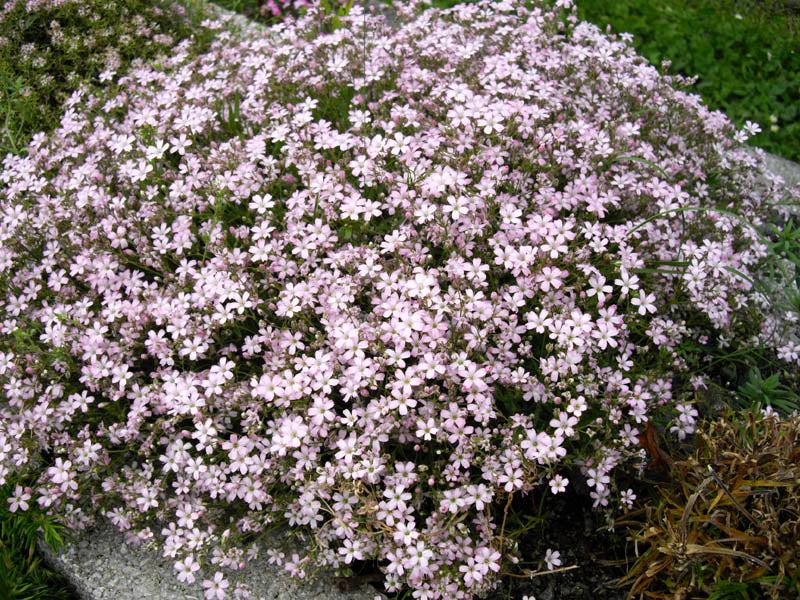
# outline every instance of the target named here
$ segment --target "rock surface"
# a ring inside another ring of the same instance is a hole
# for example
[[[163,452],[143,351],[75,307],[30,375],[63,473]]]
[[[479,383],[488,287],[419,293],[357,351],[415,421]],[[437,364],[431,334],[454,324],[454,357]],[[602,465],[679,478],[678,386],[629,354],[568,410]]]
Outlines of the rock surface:
[[[768,168],[774,173],[782,177],[789,186],[795,186],[800,185],[800,164],[788,160],[772,154],[766,153],[766,160]]]
[[[107,522],[85,532],[58,555],[45,547],[41,548],[50,566],[65,576],[80,600],[199,600],[203,598],[202,580],[214,574],[197,572],[197,582],[192,585],[185,585],[177,581],[172,561],[164,558],[155,550],[127,545],[121,532]],[[378,593],[365,586],[353,592],[341,592],[333,580],[323,576],[302,583],[292,578],[278,567],[268,564],[265,558],[250,563],[241,576],[253,594],[253,600],[372,600]]]

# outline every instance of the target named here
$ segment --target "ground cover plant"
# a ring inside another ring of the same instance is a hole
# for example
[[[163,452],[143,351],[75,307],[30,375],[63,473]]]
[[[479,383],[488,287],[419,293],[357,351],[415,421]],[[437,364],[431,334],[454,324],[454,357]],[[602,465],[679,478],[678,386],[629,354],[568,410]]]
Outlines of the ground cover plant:
[[[112,86],[116,77],[124,73],[131,63],[156,59],[179,39],[194,36],[200,45],[208,34],[200,24],[205,14],[196,3],[189,1],[180,3],[133,0],[106,2],[69,2],[9,0],[0,5],[0,155],[24,152],[33,133],[52,128],[60,119],[67,97],[76,89],[87,85]],[[46,529],[41,529],[42,519],[33,511],[8,513],[6,499],[15,486],[8,483],[0,493],[0,597],[19,600],[40,598],[51,600],[70,596],[62,579],[46,568],[34,548],[38,533],[51,542],[56,542],[48,520]]]
[[[59,121],[67,97],[80,86],[92,83],[110,83],[124,73],[130,63],[150,60],[165,52],[179,40],[201,32],[198,9],[189,3],[163,2],[156,0],[5,0],[0,7],[0,128],[0,157],[9,152],[17,153],[23,150],[34,133],[49,129]]]
[[[79,527],[100,513],[141,543],[159,543],[182,581],[194,581],[200,565],[217,572],[203,583],[208,599],[247,594],[235,575],[272,529],[285,522],[308,542],[308,553],[272,557],[297,576],[322,566],[345,570],[362,561],[378,561],[389,592],[408,588],[416,598],[466,598],[491,591],[502,575],[558,568],[558,548],[520,563],[509,508],[538,490],[556,496],[580,482],[596,509],[613,513],[634,505],[635,494],[616,473],[660,459],[641,443],[654,429],[681,440],[695,432],[698,396],[720,382],[696,369],[703,355],[760,350],[792,372],[800,361],[797,321],[790,304],[798,289],[792,263],[772,253],[768,227],[798,198],[741,146],[755,127],[740,129],[637,56],[628,44],[578,20],[570,1],[552,3],[483,2],[443,12],[401,7],[396,30],[358,8],[332,25],[313,11],[259,34],[220,32],[208,51],[195,56],[183,42],[157,65],[138,65],[106,92],[76,91],[52,136],[36,136],[23,156],[6,156],[0,175],[0,258],[3,322],[0,331],[0,479],[18,479],[8,501],[15,513],[32,504]]]

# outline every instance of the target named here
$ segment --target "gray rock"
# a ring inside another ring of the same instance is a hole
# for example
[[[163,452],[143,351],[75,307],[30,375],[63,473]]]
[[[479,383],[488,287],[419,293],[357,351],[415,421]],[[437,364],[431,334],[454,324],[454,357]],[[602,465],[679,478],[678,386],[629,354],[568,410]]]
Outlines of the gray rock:
[[[172,560],[164,558],[154,549],[128,545],[120,532],[106,520],[84,532],[61,552],[56,553],[43,545],[41,549],[48,564],[66,577],[80,600],[199,600],[203,598],[202,580],[213,577],[214,570],[196,573],[197,581],[191,585],[182,584],[176,578]],[[341,592],[330,577],[321,576],[302,582],[293,578],[277,566],[271,565],[263,558],[251,562],[245,570],[227,578],[232,582],[234,578],[247,584],[254,600],[371,600],[378,594],[366,586],[352,592]]]
[[[775,155],[769,153],[765,153],[766,164],[770,171],[777,175],[781,176],[790,187],[800,185],[800,164],[796,163]]]
[[[225,23],[228,28],[236,30],[237,29],[245,31],[262,31],[266,29],[265,25],[254,21],[239,13],[224,8],[213,2],[206,0],[186,0],[190,7],[193,5],[210,15],[218,17]]]
[[[377,14],[381,14],[386,18],[387,22],[390,26],[397,26],[397,16],[393,7],[385,2],[380,0],[365,0],[360,4],[363,4],[368,14],[374,10]]]

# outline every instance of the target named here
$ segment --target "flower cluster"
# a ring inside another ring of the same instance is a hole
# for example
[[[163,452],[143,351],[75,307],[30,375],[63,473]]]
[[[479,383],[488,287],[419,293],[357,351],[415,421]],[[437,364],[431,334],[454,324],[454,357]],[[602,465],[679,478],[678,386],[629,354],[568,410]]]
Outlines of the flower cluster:
[[[250,4],[243,4],[226,0],[221,0],[220,4],[224,7],[229,7],[241,12],[250,18],[271,24],[287,18],[296,17],[305,13],[313,8],[321,18],[340,12],[347,12],[348,7],[352,4],[352,0],[255,0]]]
[[[765,175],[759,158],[743,150],[724,114],[711,112],[635,55],[628,44],[576,19],[569,0],[533,6],[507,0],[413,13],[415,2],[399,12],[397,29],[357,8],[334,29],[322,27],[315,12],[259,33],[219,33],[211,48],[196,57],[182,43],[158,66],[139,66],[102,96],[75,92],[60,126],[50,137],[36,135],[25,157],[7,156],[0,174],[0,308],[0,483],[10,471],[29,471],[37,480],[14,494],[15,506],[36,503],[80,526],[97,510],[140,541],[160,540],[180,579],[191,583],[202,564],[217,572],[205,585],[208,598],[247,593],[227,580],[259,547],[250,543],[279,521],[309,535],[308,554],[271,557],[299,577],[316,565],[339,569],[363,560],[379,560],[389,591],[410,585],[416,598],[468,598],[493,588],[503,568],[513,568],[515,541],[504,528],[503,506],[537,488],[556,495],[582,477],[597,507],[620,508],[632,502],[633,491],[617,488],[614,469],[643,457],[638,438],[650,419],[672,419],[675,433],[690,434],[697,414],[690,403],[705,381],[684,362],[684,343],[716,348],[758,343],[783,349],[797,342],[797,326],[753,285],[768,249],[759,229],[770,216],[769,201],[788,197],[779,179]],[[544,559],[550,569],[561,560],[554,549]]]
[[[260,7],[261,14],[265,16],[280,17],[288,13],[297,13],[312,6],[311,0],[266,0]]]

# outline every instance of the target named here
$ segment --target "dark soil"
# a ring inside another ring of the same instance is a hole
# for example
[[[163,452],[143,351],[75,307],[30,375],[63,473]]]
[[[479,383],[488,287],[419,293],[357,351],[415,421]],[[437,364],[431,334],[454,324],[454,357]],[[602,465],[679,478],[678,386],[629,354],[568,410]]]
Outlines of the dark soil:
[[[538,564],[548,548],[560,552],[561,569],[573,566],[577,568],[549,574],[543,574],[530,579],[514,579],[504,586],[503,590],[494,594],[491,600],[520,599],[527,596],[536,600],[623,600],[626,596],[626,590],[613,586],[614,581],[625,573],[625,534],[623,530],[611,531],[601,519],[601,514],[592,508],[587,494],[576,492],[571,482],[571,492],[547,498],[547,508],[545,518],[546,527],[523,537],[519,543],[522,557],[530,557],[533,564],[524,566],[540,571],[547,567]]]

